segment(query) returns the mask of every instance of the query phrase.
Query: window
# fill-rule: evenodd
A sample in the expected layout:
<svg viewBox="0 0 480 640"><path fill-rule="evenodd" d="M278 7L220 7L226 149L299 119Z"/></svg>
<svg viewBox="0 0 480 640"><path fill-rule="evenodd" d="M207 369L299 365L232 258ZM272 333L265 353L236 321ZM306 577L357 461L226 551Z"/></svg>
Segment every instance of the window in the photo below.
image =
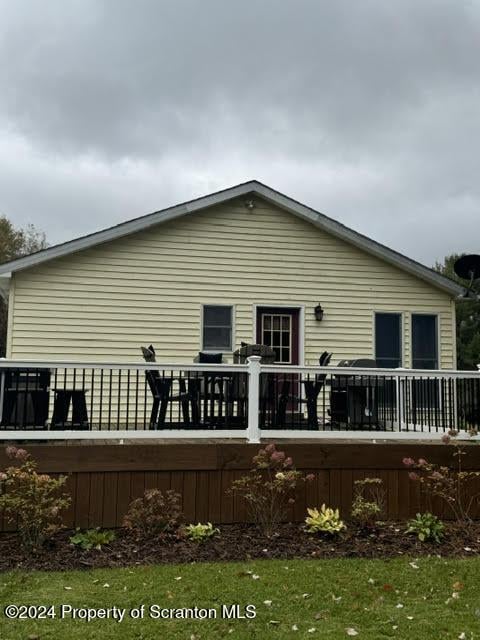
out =
<svg viewBox="0 0 480 640"><path fill-rule="evenodd" d="M402 363L401 352L401 315L396 313L375 313L375 358L379 367L392 368L400 367Z"/></svg>
<svg viewBox="0 0 480 640"><path fill-rule="evenodd" d="M232 351L232 329L233 307L221 305L203 305L203 332L202 349L208 351Z"/></svg>
<svg viewBox="0 0 480 640"><path fill-rule="evenodd" d="M417 369L438 369L437 323L437 317L434 315L422 314L412 314L412 368ZM438 381L431 379L412 380L412 410L415 412L425 409L431 409L439 406L439 386ZM414 412L414 420L416 421L422 418Z"/></svg>
<svg viewBox="0 0 480 640"><path fill-rule="evenodd" d="M292 315L279 313L262 313L262 343L273 348L275 352L275 362L289 365L292 361L291 345L292 347Z"/></svg>
<svg viewBox="0 0 480 640"><path fill-rule="evenodd" d="M438 369L438 364L437 326L437 317L434 315L420 314L412 314L412 368L417 369Z"/></svg>

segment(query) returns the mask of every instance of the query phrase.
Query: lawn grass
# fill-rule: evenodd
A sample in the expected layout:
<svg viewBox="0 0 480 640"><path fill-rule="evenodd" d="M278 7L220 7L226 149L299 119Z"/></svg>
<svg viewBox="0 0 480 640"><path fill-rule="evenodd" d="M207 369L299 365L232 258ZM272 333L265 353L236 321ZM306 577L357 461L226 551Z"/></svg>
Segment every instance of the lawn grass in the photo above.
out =
<svg viewBox="0 0 480 640"><path fill-rule="evenodd" d="M454 560L435 558L400 558L390 561L364 560L333 560L259 561L243 563L151 566L110 570L59 573L15 572L0 575L0 640L24 640L28 638L81 640L100 639L127 639L149 640L158 638L196 640L216 638L264 639L309 638L336 639L349 637L347 629L357 631L359 639L395 638L409 640L471 639L480 637L480 559ZM222 604L256 605L257 617L251 620L228 620L219 618L207 620L156 620L148 618L148 607L156 603L166 608L193 607L212 607L220 609ZM84 621L58 618L61 603L82 607L119 607L129 609L146 605L145 619L133 620L127 613L122 623L109 620ZM3 608L9 603L31 605L56 604L57 619L7 621Z"/></svg>

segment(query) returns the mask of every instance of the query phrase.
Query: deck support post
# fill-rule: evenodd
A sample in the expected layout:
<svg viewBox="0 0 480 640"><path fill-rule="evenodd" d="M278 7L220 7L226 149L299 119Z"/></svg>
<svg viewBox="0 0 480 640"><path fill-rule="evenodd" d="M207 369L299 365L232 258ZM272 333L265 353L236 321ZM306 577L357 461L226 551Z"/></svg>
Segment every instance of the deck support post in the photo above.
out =
<svg viewBox="0 0 480 640"><path fill-rule="evenodd" d="M401 433L404 422L405 412L403 389L402 382L399 374L396 374L395 384L396 384L397 411L397 413L395 424L395 430ZM399 366L398 370L402 370L403 368Z"/></svg>
<svg viewBox="0 0 480 640"><path fill-rule="evenodd" d="M261 356L251 356L247 358L249 379L248 392L248 410L247 441L250 443L259 443L261 438L261 431L259 425L260 386L261 360Z"/></svg>

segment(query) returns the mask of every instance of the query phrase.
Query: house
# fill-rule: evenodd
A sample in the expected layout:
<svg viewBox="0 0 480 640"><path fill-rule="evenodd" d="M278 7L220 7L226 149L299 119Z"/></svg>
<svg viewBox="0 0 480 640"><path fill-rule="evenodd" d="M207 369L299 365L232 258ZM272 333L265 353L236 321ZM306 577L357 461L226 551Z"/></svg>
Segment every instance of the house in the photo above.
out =
<svg viewBox="0 0 480 640"><path fill-rule="evenodd" d="M275 348L279 363L314 365L324 350L334 353L332 364L347 358L375 358L380 366L455 369L455 299L463 289L443 276L312 209L254 180L210 195L159 211L39 252L0 266L0 278L9 298L7 358L129 362L140 360L140 345L154 343L160 361L190 363L199 351L222 352L227 363L242 341L269 344Z"/></svg>

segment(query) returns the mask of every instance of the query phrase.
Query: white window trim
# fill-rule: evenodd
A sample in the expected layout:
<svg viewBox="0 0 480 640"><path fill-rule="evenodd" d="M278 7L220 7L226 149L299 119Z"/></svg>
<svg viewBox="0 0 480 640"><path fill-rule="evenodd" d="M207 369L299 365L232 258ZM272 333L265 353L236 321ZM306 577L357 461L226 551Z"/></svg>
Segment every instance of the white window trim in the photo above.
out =
<svg viewBox="0 0 480 640"><path fill-rule="evenodd" d="M236 310L235 304L223 301L221 302L211 301L200 304L200 326L199 347L199 351L206 353L217 353L230 354L234 352L235 338L235 332ZM213 348L205 349L203 344L204 324L204 308L207 306L227 307L231 309L231 341L229 349Z"/></svg>

